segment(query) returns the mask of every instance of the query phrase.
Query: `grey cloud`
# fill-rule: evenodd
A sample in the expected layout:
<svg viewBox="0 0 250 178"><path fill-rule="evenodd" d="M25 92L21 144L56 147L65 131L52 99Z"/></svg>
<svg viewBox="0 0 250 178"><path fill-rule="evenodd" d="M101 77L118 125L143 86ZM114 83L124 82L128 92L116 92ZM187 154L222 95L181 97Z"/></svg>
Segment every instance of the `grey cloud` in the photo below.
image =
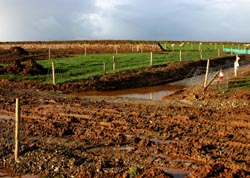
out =
<svg viewBox="0 0 250 178"><path fill-rule="evenodd" d="M230 0L168 0L164 1L160 0L101 0L24 0L9 0L7 1L0 1L0 24L2 28L0 30L0 41L35 40L54 40L109 39L132 39L155 40L197 40L220 41L249 41L248 33L249 25L248 25L250 2L247 0L240 0L236 1Z"/></svg>

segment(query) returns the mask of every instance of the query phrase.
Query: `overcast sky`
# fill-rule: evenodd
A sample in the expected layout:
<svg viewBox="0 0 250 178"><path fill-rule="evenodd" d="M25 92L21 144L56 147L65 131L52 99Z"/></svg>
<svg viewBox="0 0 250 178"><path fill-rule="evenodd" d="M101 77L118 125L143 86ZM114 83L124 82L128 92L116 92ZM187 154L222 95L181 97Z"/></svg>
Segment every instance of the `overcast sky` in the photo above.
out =
<svg viewBox="0 0 250 178"><path fill-rule="evenodd" d="M10 41L63 40L119 39L132 40L185 40L208 41L227 41L246 42L250 41L250 0L0 0L0 41Z"/></svg>

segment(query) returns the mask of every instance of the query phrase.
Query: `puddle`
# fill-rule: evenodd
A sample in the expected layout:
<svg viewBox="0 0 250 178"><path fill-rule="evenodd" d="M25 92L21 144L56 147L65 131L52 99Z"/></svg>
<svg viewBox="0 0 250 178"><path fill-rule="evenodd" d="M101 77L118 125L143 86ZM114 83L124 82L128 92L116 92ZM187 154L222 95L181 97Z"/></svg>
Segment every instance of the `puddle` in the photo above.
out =
<svg viewBox="0 0 250 178"><path fill-rule="evenodd" d="M130 89L115 91L107 91L97 92L99 91L89 92L77 93L77 95L84 96L116 96L121 97L136 98L154 100L161 100L163 97L168 96L174 93L187 87L193 86L204 82L206 69L205 68L199 69L197 68L196 72L192 76L188 76L185 79L170 83L166 85L155 86L138 88L134 89ZM214 68L210 68L209 76L208 77L208 81L212 78L218 70ZM224 73L226 74L225 78L228 78L228 73L232 73L233 72L233 68L227 68L229 69L224 69ZM249 65L245 66L243 67L249 67Z"/></svg>
<svg viewBox="0 0 250 178"><path fill-rule="evenodd" d="M188 160L176 158L170 156L166 156L162 154L150 154L154 157L159 158L169 161L172 161L180 163L197 163L197 162L192 160Z"/></svg>
<svg viewBox="0 0 250 178"><path fill-rule="evenodd" d="M150 141L155 143L156 144L166 144L175 143L179 143L177 141L169 140L165 140L153 139L149 139Z"/></svg>
<svg viewBox="0 0 250 178"><path fill-rule="evenodd" d="M154 138L149 138L149 142L150 141L156 144L163 144L178 143L183 143L183 142L172 140L162 140ZM124 135L128 138L135 138L144 139L144 140L148 138L140 136L128 135Z"/></svg>
<svg viewBox="0 0 250 178"><path fill-rule="evenodd" d="M157 169L159 169L163 171L167 174L173 177L174 178L184 178L189 175L189 173L191 172L180 169L177 169L162 167L157 167Z"/></svg>
<svg viewBox="0 0 250 178"><path fill-rule="evenodd" d="M197 163L196 161L192 160L182 159L169 156L168 156L161 154L156 154L150 153L150 156L157 158L159 158L163 159L167 161L171 161L181 163ZM115 151L122 151L131 152L135 151L137 153L141 152L138 150L135 149L137 148L130 146L122 146L120 147L116 147L112 149ZM153 153L153 149L149 149L151 153L152 151Z"/></svg>
<svg viewBox="0 0 250 178"><path fill-rule="evenodd" d="M14 117L6 115L0 115L0 119L9 120L14 119Z"/></svg>
<svg viewBox="0 0 250 178"><path fill-rule="evenodd" d="M39 104L38 109L46 109L54 107L55 106L49 105L40 105Z"/></svg>
<svg viewBox="0 0 250 178"><path fill-rule="evenodd" d="M186 86L174 85L162 85L160 86L142 87L143 88L130 89L114 91L100 91L102 92L97 91L91 92L86 92L78 94L78 95L87 96L116 96L121 97L136 98L154 100L161 100L163 96L165 96L170 95L179 90L183 89Z"/></svg>
<svg viewBox="0 0 250 178"><path fill-rule="evenodd" d="M130 152L134 150L134 147L128 146L124 146L120 147L114 148L115 151L125 151Z"/></svg>
<svg viewBox="0 0 250 178"><path fill-rule="evenodd" d="M150 154L150 155L154 157L163 159L168 161L172 161L180 163L197 163L196 161L192 160L181 159L176 157L167 156L163 154L155 154L153 153L153 149L149 148ZM164 145L172 143L180 143L182 144L184 142L181 142L173 140L163 140L152 138L148 140L156 144L162 144ZM130 146L125 145L127 146L116 147L112 149L116 151L124 151L131 152L136 151L138 154L138 149L137 151L135 147ZM147 139L146 137L142 137L138 136L139 137L132 135L124 135L128 138L136 138L143 139L141 140Z"/></svg>

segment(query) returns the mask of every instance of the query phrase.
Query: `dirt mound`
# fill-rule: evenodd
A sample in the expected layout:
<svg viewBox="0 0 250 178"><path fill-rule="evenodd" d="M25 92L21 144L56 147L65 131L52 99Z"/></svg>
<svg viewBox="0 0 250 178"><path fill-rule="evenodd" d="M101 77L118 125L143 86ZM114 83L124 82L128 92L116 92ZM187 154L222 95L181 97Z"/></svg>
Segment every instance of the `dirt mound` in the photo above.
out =
<svg viewBox="0 0 250 178"><path fill-rule="evenodd" d="M15 46L16 47L11 47L10 50L12 53L12 54L17 55L27 55L28 53L28 51L27 51L21 47Z"/></svg>
<svg viewBox="0 0 250 178"><path fill-rule="evenodd" d="M47 70L33 60L31 59L25 62L25 64L22 64L21 61L17 60L12 63L6 67L6 72L11 74L15 74L30 75L39 75L46 74Z"/></svg>
<svg viewBox="0 0 250 178"><path fill-rule="evenodd" d="M37 63L33 60L28 60L27 62L26 60L25 66L22 72L22 74L27 75L35 75L46 74L47 70L42 66Z"/></svg>
<svg viewBox="0 0 250 178"><path fill-rule="evenodd" d="M20 74L22 71L24 67L21 63L22 62L17 60L15 61L6 67L6 72L12 74Z"/></svg>

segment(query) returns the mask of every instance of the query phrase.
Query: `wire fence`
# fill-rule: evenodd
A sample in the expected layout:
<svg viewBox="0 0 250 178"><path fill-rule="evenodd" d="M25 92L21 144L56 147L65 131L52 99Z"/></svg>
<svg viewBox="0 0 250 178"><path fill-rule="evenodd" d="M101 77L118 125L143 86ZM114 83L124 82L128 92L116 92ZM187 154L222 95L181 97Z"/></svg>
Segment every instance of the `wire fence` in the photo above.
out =
<svg viewBox="0 0 250 178"><path fill-rule="evenodd" d="M211 50L207 50L203 49L199 50L172 50L164 52L144 52L140 51L132 53L125 53L103 54L86 54L83 50L83 54L74 54L70 52L66 52L59 50L52 50L48 50L34 51L29 51L29 55L14 55L3 52L0 53L0 63L6 65L16 60L25 61L31 59L36 61L47 69L47 75L42 78L45 79L45 83L52 83L53 77L52 78L53 70L52 72L51 62L54 61L55 65L55 72L56 83L63 83L69 81L73 81L85 79L92 77L101 76L107 74L150 67L155 66L166 65L166 64L178 61L193 61L203 59L230 56L234 55L231 51L226 51L221 49Z"/></svg>
<svg viewBox="0 0 250 178"><path fill-rule="evenodd" d="M64 69L66 64L64 62L55 60L55 72L57 83L60 83L71 80L86 79L90 77L100 76L111 73L120 72L137 69L163 65L173 62L180 61L191 61L209 58L214 58L220 56L220 57L225 56L232 55L221 51L210 51L212 50L206 51L183 51L178 51L161 52L151 53L141 53L119 54L115 55L109 54L103 55L93 55L85 56L83 55L76 59L75 58L74 64L66 69ZM51 82L52 78L52 69L48 69L47 76L47 82Z"/></svg>
<svg viewBox="0 0 250 178"><path fill-rule="evenodd" d="M206 80L210 81L214 78L218 71L220 71L222 68L224 75L223 79L220 83L220 86L224 89L228 89L229 87L229 80L236 77L235 74L235 68L233 63L225 62L225 64L216 66L217 67L209 67L208 79ZM198 84L203 83L205 80L206 67L199 67L192 71L190 71L189 75L187 75L186 79L189 78L188 85L188 86L192 86ZM250 61L246 60L244 61L240 61L240 67L236 69L239 76L241 72L241 68L246 67L247 67L250 65ZM217 82L216 81L215 79L213 83Z"/></svg>

